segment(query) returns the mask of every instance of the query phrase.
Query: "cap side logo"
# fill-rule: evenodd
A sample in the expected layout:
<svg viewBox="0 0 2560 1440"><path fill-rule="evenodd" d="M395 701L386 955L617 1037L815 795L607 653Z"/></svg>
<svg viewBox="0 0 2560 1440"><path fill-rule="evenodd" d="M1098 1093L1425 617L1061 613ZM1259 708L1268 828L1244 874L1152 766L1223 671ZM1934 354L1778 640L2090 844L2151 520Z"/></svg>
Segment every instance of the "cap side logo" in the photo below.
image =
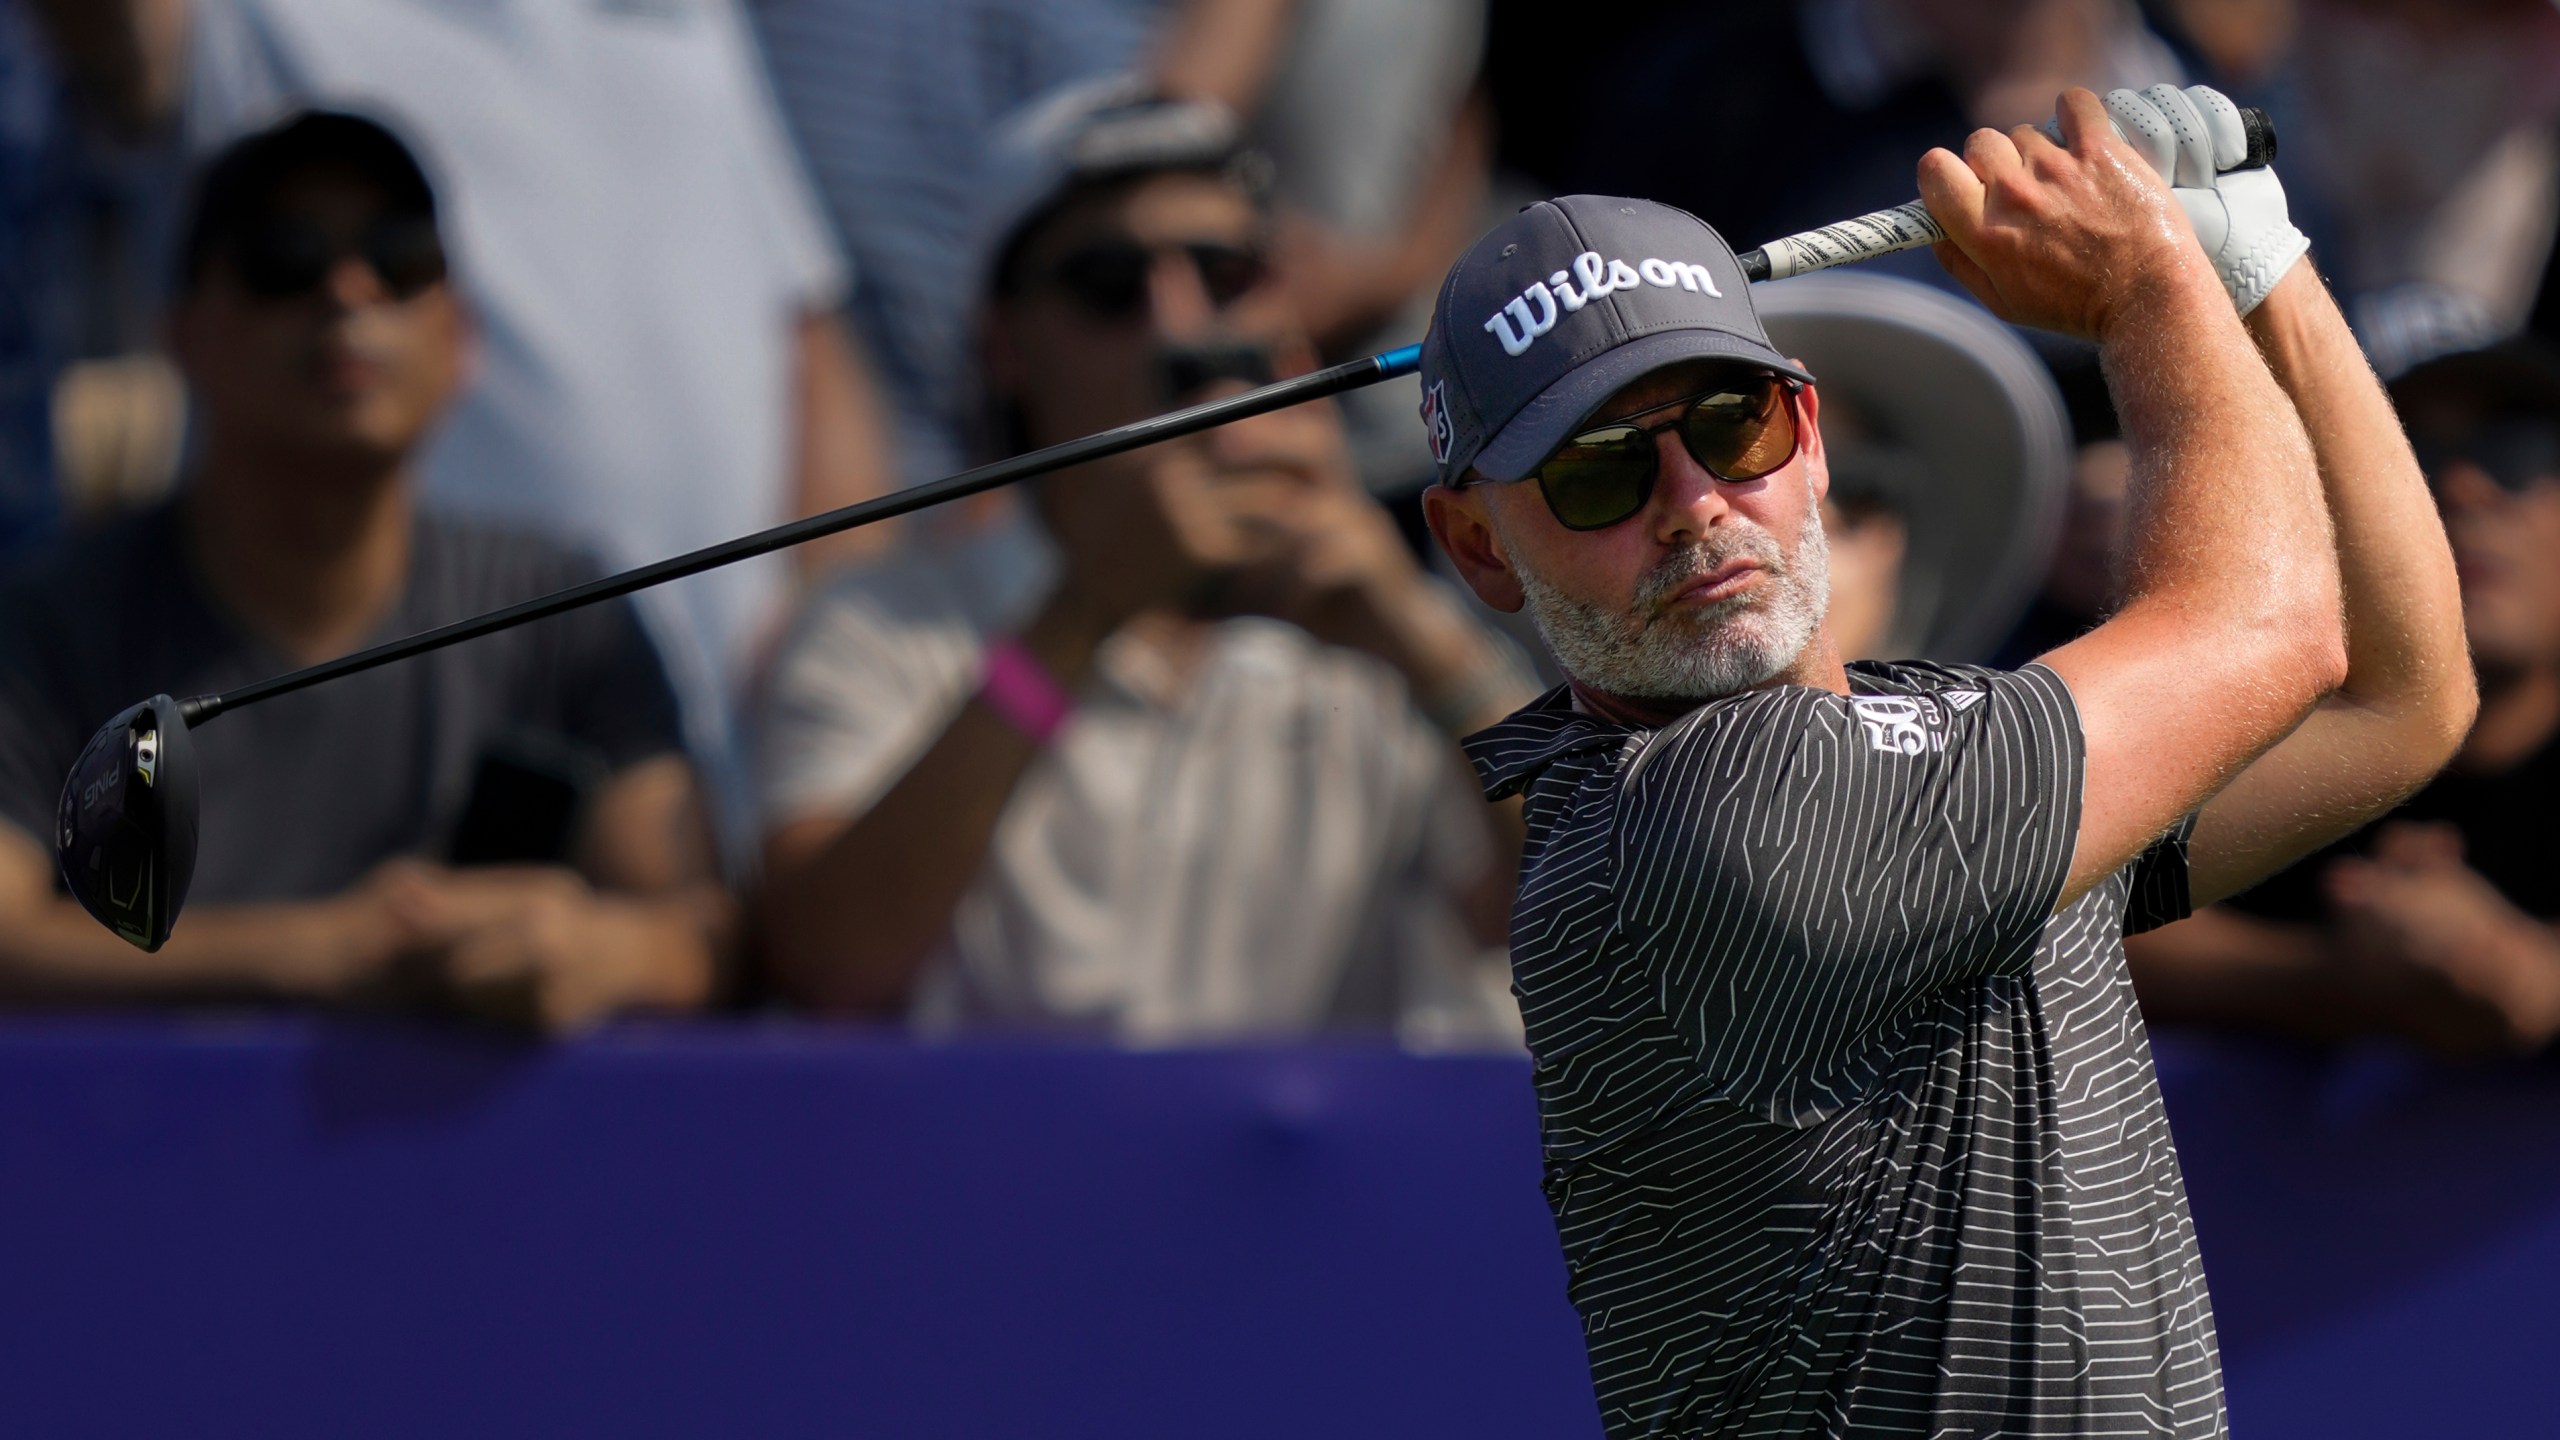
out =
<svg viewBox="0 0 2560 1440"><path fill-rule="evenodd" d="M1445 379L1425 388L1419 412L1427 430L1430 449L1436 465L1446 465L1454 449L1454 430L1445 402Z"/></svg>
<svg viewBox="0 0 2560 1440"><path fill-rule="evenodd" d="M1575 256L1572 271L1558 270L1545 281L1534 283L1487 319L1482 328L1495 336L1508 356L1516 357L1526 352L1538 337L1553 329L1562 315L1574 313L1599 297L1645 284L1723 297L1705 265L1649 257L1635 264L1587 251Z"/></svg>

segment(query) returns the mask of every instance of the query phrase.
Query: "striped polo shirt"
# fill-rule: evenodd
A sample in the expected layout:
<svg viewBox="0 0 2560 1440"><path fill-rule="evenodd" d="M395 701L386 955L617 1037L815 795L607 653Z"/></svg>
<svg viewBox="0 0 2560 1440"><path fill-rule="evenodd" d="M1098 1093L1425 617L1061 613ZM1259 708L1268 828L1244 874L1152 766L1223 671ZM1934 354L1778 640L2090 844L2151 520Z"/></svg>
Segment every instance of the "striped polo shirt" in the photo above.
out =
<svg viewBox="0 0 2560 1440"><path fill-rule="evenodd" d="M1514 980L1536 1065L1546 1177L1609 1436L2216 1436L2226 1431L2210 1302L2120 938L2186 912L2185 828L2057 914L2078 823L2083 746L2071 695L2053 671L1863 663L1849 667L1852 695L1785 686L1709 702L1661 729L1631 728L1576 711L1561 688L1468 743L1489 797L1524 796L1528 837L1512 932Z"/></svg>

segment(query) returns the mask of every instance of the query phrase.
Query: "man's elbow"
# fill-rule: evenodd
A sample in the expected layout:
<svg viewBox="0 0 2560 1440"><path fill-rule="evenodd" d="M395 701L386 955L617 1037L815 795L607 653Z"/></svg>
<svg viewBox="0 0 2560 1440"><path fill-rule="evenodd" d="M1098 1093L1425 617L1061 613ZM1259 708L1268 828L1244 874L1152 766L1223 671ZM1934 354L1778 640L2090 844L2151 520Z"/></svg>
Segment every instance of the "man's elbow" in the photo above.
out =
<svg viewBox="0 0 2560 1440"><path fill-rule="evenodd" d="M2268 640L2270 673L2286 683L2305 712L2341 690L2349 679L2350 659L2342 616L2334 592L2322 599L2290 605L2281 617L2271 619L2262 632Z"/></svg>

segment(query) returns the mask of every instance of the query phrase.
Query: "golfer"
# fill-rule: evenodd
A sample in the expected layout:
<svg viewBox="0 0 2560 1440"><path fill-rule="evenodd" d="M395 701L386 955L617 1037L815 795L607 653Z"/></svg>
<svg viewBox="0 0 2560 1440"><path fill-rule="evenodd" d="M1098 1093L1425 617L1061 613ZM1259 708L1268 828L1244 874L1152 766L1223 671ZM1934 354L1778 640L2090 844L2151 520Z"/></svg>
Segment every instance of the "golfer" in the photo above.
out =
<svg viewBox="0 0 2560 1440"><path fill-rule="evenodd" d="M1488 795L1522 799L1528 836L1512 931L1515 983L1534 1056L1550 1197L1609 1435L2211 1436L2226 1431L2211 1309L2120 937L2239 889L2380 811L2449 758L2474 708L2450 553L2418 468L2265 170L2215 177L2242 149L2237 113L2218 94L2158 88L2062 97L2060 145L2027 128L1922 159L1921 196L1950 234L1940 260L1999 316L2096 341L2135 461L2125 604L2108 623L2021 670L1840 661L1826 624L1825 461L1815 380L1767 343L1729 248L1693 217L1643 201L1577 195L1531 206L1474 245L1446 279L1423 354L1424 418L1440 471L1426 510L1436 537L1480 597L1534 617L1570 682L1468 743Z"/></svg>

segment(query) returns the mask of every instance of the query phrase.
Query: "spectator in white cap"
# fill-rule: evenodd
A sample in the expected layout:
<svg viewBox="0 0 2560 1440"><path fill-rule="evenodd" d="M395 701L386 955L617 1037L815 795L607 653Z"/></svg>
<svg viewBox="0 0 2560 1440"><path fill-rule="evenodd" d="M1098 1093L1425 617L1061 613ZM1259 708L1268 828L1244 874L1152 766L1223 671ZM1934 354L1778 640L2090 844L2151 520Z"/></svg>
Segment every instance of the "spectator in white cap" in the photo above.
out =
<svg viewBox="0 0 2560 1440"><path fill-rule="evenodd" d="M924 1024L1065 1026L1140 1042L1368 1026L1423 1044L1516 1037L1503 984L1501 923L1517 829L1471 794L1454 740L1527 697L1531 686L1515 655L1467 619L1453 595L1422 574L1385 513L1360 490L1333 409L1311 405L1055 475L1033 498L1037 519L941 539L837 581L786 642L758 720L767 881L760 920L771 976L788 995L821 1011L909 1015ZM1048 445L1313 364L1287 292L1269 267L1261 169L1221 107L1154 102L1091 86L1052 99L1012 126L979 249L987 436L1004 452Z"/></svg>

